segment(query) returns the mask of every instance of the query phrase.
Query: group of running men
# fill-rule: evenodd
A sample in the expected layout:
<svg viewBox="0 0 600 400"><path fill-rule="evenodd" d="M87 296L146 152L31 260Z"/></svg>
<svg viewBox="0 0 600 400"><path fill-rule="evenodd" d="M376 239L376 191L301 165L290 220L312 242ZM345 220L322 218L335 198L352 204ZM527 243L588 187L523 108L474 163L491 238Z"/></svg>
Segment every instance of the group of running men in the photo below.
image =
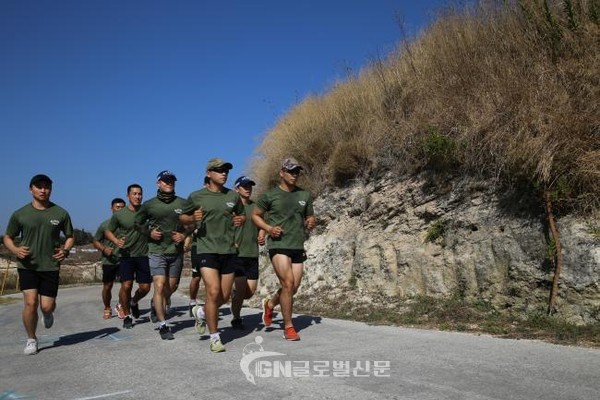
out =
<svg viewBox="0 0 600 400"><path fill-rule="evenodd" d="M259 245L266 244L274 271L280 282L280 288L273 296L262 300L264 326L271 326L275 306L280 305L283 318L284 338L293 341L300 339L292 320L293 296L300 286L306 254L304 249L305 231L314 229L316 223L311 195L295 185L303 168L294 158L286 158L281 165L278 185L262 194L255 203L250 199L255 182L246 176L241 176L234 182L235 191L225 187L232 164L220 158L212 158L207 164L203 187L183 199L175 194L176 175L167 169L157 174L157 196L142 203L144 189L136 183L127 187L127 205L123 199L115 198L111 203L112 216L101 224L94 237L93 246L102 253L104 319L112 318L111 295L113 283L118 278L121 284L116 312L123 321L123 329L131 329L140 316L139 301L154 287L151 304L150 320L157 324L160 337L164 340L175 339L166 318L172 293L177 290L182 271L184 253L190 249L192 269L189 312L195 319L195 330L203 336L208 328L211 352L225 351L218 329L218 309L231 299L232 323L233 329L245 329L240 315L244 299L250 299L256 290L259 272ZM58 289L60 264L68 255L74 244L72 223L68 212L50 201L52 181L47 175L35 175L30 182L31 202L13 213L4 236L4 244L17 258L20 287L24 298L23 321L28 337L24 354L36 354L38 349L36 333L39 307L42 312L45 327L50 328L53 323ZM201 279L204 283L205 293L204 306L195 303ZM138 287L132 297L134 279ZM60 245L60 233L67 239Z"/></svg>

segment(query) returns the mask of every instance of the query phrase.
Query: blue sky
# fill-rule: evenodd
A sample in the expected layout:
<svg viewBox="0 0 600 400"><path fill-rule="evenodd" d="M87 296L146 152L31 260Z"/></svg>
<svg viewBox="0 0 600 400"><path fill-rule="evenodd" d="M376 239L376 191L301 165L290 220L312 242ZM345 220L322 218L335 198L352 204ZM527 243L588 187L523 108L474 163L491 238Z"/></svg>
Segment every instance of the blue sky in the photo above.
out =
<svg viewBox="0 0 600 400"><path fill-rule="evenodd" d="M0 172L3 194L0 198L0 229L3 233L11 213L32 199L27 187L31 176L44 172L54 180L52 200L69 211L75 227L94 232L99 223L109 216L109 202L114 196L125 197L126 186L135 182L145 187L145 201L156 194L156 173L168 168L178 175L177 194L185 198L201 185L207 160L217 155L235 164L227 186L245 171L262 137L286 112L308 95L322 93L345 76L388 54L401 39L396 16L401 15L410 34L416 34L430 22L435 9L446 2L442 0L399 1L387 0L320 1L245 0L199 1L51 0L43 1L1 0L0 5Z"/></svg>

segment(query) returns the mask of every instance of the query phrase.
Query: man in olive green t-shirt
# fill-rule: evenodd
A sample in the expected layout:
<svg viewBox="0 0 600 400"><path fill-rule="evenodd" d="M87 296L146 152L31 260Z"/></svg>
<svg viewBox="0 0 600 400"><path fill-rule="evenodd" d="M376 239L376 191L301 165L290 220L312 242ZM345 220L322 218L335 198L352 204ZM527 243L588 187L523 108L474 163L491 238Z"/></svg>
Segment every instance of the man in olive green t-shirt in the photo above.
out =
<svg viewBox="0 0 600 400"><path fill-rule="evenodd" d="M157 176L157 196L143 203L136 216L136 225L141 226L148 223L150 234L148 245L148 255L150 270L154 287L154 292L151 304L151 321L154 323L159 322L158 329L161 339L166 340L175 339L166 321L166 308L170 301L171 294L177 289L182 271L183 261L183 245L187 234L182 223L178 220L187 201L175 194L175 184L177 179L174 173L164 169Z"/></svg>
<svg viewBox="0 0 600 400"><path fill-rule="evenodd" d="M138 303L150 290L152 280L149 267L148 256L148 232L144 229L139 229L135 222L135 217L142 204L143 192L142 187L137 184L130 184L127 189L127 197L129 204L113 214L105 231L105 237L109 240L118 248L121 257L119 263L119 275L121 279L121 287L119 293L119 302L124 311L123 328L128 329L133 328L133 320L141 317ZM133 279L138 283L138 287L132 298Z"/></svg>
<svg viewBox="0 0 600 400"><path fill-rule="evenodd" d="M218 308L228 300L230 296L234 278L234 272L232 260L237 251L235 245L235 235L236 227L240 227L245 221L244 209L238 193L224 186L230 170L233 168L232 164L219 158L213 158L207 163L206 172L209 182L203 189L191 193L179 221L186 225L198 224L192 252L192 267L200 270L205 289L206 299L204 312L198 304L193 308L192 313L196 320L196 329L199 334L203 334L207 324L210 334L210 348L212 352L221 352L225 350L217 330L218 320Z"/></svg>
<svg viewBox="0 0 600 400"><path fill-rule="evenodd" d="M115 245L106 238L104 233L110 221L110 218L101 223L92 240L92 245L101 253L102 273L102 280L103 284L101 294L104 307L103 316L104 319L110 319L112 316L111 305L113 284L118 275L119 261L119 257ZM125 202L122 198L114 198L111 202L111 212L113 213L127 206ZM118 317L124 318L125 317L119 302L116 307Z"/></svg>
<svg viewBox="0 0 600 400"><path fill-rule="evenodd" d="M231 303L231 307L232 317L231 324L233 328L241 330L245 329L241 316L241 310L244 300L252 298L256 290L259 276L259 245L265 245L265 232L259 229L252 221L252 215L255 204L250 198L254 187L256 183L247 176L240 176L235 182L234 186L240 197L244 206L246 220L242 228L238 233L236 241L238 252L234 258L235 274L235 290L232 296Z"/></svg>
<svg viewBox="0 0 600 400"><path fill-rule="evenodd" d="M296 182L303 168L294 158L288 158L283 161L279 174L280 182L278 186L264 193L257 202L252 217L254 223L268 234L267 245L274 270L280 282L281 288L270 298L263 299L263 323L267 326L271 325L273 312L273 308L280 304L284 322L284 338L292 341L301 339L292 324L293 297L300 285L303 273L303 264L306 259L306 254L304 249L305 229L312 230L316 225L311 194L296 186Z"/></svg>
<svg viewBox="0 0 600 400"><path fill-rule="evenodd" d="M22 317L28 337L24 351L26 355L36 354L38 350L36 333L38 318L38 305L43 313L44 327L49 328L53 325L54 319L53 313L56 307L56 297L58 292L60 263L67 257L74 244L74 233L70 216L67 211L50 201L53 181L46 175L40 174L34 176L30 181L29 188L33 198L32 202L14 212L10 218L3 240L4 244L17 258L17 263L20 286L24 299L24 307ZM60 242L61 232L66 239L62 247Z"/></svg>

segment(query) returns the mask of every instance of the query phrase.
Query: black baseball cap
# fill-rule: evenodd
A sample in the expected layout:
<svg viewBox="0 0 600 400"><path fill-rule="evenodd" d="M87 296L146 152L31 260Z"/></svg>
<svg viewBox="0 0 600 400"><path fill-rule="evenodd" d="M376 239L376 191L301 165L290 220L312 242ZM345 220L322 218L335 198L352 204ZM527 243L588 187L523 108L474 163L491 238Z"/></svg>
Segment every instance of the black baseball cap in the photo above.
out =
<svg viewBox="0 0 600 400"><path fill-rule="evenodd" d="M250 185L253 186L257 184L247 176L241 176L235 181L235 185L234 185L236 188L242 186Z"/></svg>
<svg viewBox="0 0 600 400"><path fill-rule="evenodd" d="M157 176L157 180L168 181L177 181L177 179L174 173L168 170L162 170Z"/></svg>

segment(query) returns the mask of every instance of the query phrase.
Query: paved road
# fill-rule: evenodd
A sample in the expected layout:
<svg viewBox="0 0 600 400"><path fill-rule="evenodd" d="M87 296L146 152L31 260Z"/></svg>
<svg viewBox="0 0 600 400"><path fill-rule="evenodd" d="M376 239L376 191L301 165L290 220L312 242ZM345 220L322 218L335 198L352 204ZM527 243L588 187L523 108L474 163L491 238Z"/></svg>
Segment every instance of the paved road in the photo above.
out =
<svg viewBox="0 0 600 400"><path fill-rule="evenodd" d="M302 339L298 342L285 342L280 327L264 329L257 310L244 309L249 329L243 332L231 330L229 308L222 308L220 325L227 352L214 355L210 352L207 338L198 336L187 313L186 299L181 295L174 296L175 315L172 319L176 340L163 342L148 319L148 299L141 300L142 315L133 330L122 330L120 319L102 320L99 299L100 286L60 289L55 326L50 329L39 328L40 352L33 356L23 356L25 338L20 316L21 302L0 306L0 399L22 398L35 399L216 399L419 399L515 399L532 400L599 399L600 395L600 350L552 345L534 341L497 339L492 337L380 326L300 315L294 318Z"/></svg>

